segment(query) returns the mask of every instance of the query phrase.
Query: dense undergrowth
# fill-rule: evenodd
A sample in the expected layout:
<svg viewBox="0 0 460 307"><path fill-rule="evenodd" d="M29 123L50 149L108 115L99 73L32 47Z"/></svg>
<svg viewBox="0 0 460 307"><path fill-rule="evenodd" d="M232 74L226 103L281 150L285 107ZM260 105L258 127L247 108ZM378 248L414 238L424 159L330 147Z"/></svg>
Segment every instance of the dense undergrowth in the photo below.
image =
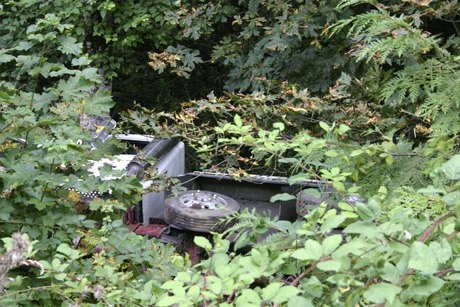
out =
<svg viewBox="0 0 460 307"><path fill-rule="evenodd" d="M76 1L60 1L60 12L43 3L34 11L35 0L0 3L0 15L6 20L0 26L0 190L0 231L4 244L0 259L0 303L9 306L173 305L184 306L406 306L441 306L458 304L460 190L459 119L459 60L458 5L456 1L247 1L175 2L159 1L157 6L131 2L87 1L87 6L70 6ZM140 105L120 114L120 128L160 136L181 136L188 145L188 169L227 172L239 179L247 174L272 174L288 177L291 183L313 178L331 185L334 191L330 197L337 205L330 207L326 203L308 208L306 215L293 222L272 219L245 211L232 217L237 223L225 233L194 237L208 257L195 266L170 246L128 232L119 217L129 206L138 203L144 190L135 177L103 180L88 173L89 161L112 156L118 143L98 144L101 150L90 151L91 133L80 126L80 114L97 115L108 114L114 104L106 84L124 64L129 72L148 62L155 69L192 78L203 62L225 66L226 93L222 87L202 98L159 110ZM134 47L158 38L141 64L131 63ZM72 191L100 192L102 196L82 208L79 195ZM227 237L233 231L240 231L234 246ZM205 45L214 46L211 53L198 52ZM296 195L281 194L277 199L290 199ZM276 233L258 241L269 229ZM83 11L86 22L77 19ZM235 251L250 246L249 252ZM318 191L304 191L318 197ZM447 24L452 26L446 30L438 30ZM102 172L114 172L107 166Z"/></svg>

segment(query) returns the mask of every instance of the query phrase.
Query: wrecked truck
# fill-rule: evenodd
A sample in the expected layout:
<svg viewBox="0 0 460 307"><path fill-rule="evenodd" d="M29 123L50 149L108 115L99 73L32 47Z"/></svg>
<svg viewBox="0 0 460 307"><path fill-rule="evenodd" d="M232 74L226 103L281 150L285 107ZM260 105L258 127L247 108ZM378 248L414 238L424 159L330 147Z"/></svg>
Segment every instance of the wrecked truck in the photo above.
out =
<svg viewBox="0 0 460 307"><path fill-rule="evenodd" d="M290 184L287 178L274 176L251 175L243 178L235 178L229 174L197 171L187 172L185 168L185 145L179 138L159 139L154 139L148 142L139 143L139 137L135 138L130 135L125 135L124 139L116 137L127 142L134 142L138 153L119 155L111 162L115 169L124 169L127 176L137 176L145 188L153 184L155 179L148 177L149 171L155 169L154 173L175 179L180 185L180 192L175 194L165 191L144 193L141 203L128 209L123 219L130 229L140 235L146 235L158 238L162 242L182 247L185 238L198 234L200 235L223 231L230 225L220 222L223 218L245 209L283 220L294 221L304 216L309 205L317 205L324 201L331 189L323 182L312 180L305 180ZM298 195L296 199L272 201L275 195L282 194ZM306 189L316 189L321 192L319 198L302 192ZM193 250L188 250L190 256L197 253Z"/></svg>

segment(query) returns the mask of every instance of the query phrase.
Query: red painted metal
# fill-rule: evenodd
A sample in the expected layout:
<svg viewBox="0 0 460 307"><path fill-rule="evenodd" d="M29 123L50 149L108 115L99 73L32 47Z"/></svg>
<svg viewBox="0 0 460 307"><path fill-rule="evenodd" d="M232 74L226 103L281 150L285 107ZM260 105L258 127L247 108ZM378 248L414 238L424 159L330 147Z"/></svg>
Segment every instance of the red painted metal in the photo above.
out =
<svg viewBox="0 0 460 307"><path fill-rule="evenodd" d="M132 224L130 227L130 232L134 232L139 235L147 235L151 236L156 237L158 238L161 234L165 232L165 231L168 227L169 226L163 223L159 224L150 224L146 226L144 226L140 223L136 223L138 224Z"/></svg>
<svg viewBox="0 0 460 307"><path fill-rule="evenodd" d="M133 207L129 207L126 213L122 215L122 220L125 225L132 225L134 221L134 211Z"/></svg>

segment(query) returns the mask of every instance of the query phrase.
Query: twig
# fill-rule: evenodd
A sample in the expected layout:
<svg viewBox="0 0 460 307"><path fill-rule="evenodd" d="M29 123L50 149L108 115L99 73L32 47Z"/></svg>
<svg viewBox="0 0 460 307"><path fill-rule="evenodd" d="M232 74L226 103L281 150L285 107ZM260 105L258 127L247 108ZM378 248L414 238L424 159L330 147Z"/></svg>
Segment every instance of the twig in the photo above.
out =
<svg viewBox="0 0 460 307"><path fill-rule="evenodd" d="M422 243L426 241L427 239L433 232L436 228L438 226L443 222L454 215L454 213L450 212L445 215L434 222L423 234L417 241ZM400 278L400 284L411 275L416 271L413 269L409 269L407 273ZM452 235L451 233L448 237Z"/></svg>
<svg viewBox="0 0 460 307"><path fill-rule="evenodd" d="M454 231L446 237L446 240L449 241L455 237L458 233L458 231Z"/></svg>
<svg viewBox="0 0 460 307"><path fill-rule="evenodd" d="M233 290L229 297L228 297L226 302L229 304L232 302L234 295L235 297L236 290Z"/></svg>
<svg viewBox="0 0 460 307"><path fill-rule="evenodd" d="M443 222L454 215L454 213L452 212L450 212L448 213L434 222L423 234L418 240L418 242L425 242L426 240L432 233L436 228L438 226Z"/></svg>
<svg viewBox="0 0 460 307"><path fill-rule="evenodd" d="M304 277L310 272L315 269L318 264L318 263L326 261L331 259L331 257L329 256L327 257L321 258L321 259L313 263L304 271L290 283L290 285L295 286L299 283L300 280Z"/></svg>
<svg viewBox="0 0 460 307"><path fill-rule="evenodd" d="M437 277L441 277L455 270L454 269L452 266L451 268L449 268L445 270L441 271L437 273L436 274Z"/></svg>

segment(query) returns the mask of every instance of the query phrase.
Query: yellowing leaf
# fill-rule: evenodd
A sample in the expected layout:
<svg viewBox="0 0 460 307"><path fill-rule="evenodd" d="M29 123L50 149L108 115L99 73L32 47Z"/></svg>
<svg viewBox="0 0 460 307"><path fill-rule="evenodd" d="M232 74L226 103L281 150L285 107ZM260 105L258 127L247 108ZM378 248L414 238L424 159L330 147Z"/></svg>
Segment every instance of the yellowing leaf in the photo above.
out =
<svg viewBox="0 0 460 307"><path fill-rule="evenodd" d="M80 195L77 191L73 190L70 190L66 198L67 201L75 202L75 203L80 201L81 200L81 196Z"/></svg>

